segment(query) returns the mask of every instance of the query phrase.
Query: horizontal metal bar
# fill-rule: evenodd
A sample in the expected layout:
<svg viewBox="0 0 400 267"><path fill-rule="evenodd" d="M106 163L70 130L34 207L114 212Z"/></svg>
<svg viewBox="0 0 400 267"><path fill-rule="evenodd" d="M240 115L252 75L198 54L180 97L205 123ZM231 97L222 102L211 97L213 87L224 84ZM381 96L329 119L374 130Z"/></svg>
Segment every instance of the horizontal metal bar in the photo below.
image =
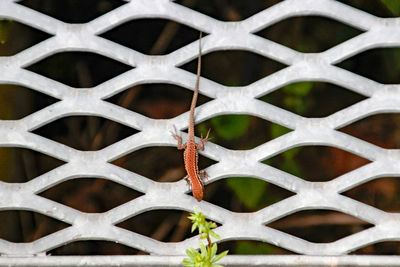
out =
<svg viewBox="0 0 400 267"><path fill-rule="evenodd" d="M280 266L360 266L400 266L400 256L361 256L357 255L337 256L313 256L291 255L234 255L223 258L219 263L227 267L232 266L236 267L243 266L267 266L271 267ZM21 267L34 266L182 266L182 260L185 256L46 256L24 257L9 257L5 256L0 258L0 266L17 266Z"/></svg>

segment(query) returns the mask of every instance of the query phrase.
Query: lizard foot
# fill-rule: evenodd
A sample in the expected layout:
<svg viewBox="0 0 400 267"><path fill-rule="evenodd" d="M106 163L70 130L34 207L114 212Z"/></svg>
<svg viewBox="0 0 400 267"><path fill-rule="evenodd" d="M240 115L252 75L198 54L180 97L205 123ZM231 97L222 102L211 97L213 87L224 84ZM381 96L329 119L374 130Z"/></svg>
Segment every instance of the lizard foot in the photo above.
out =
<svg viewBox="0 0 400 267"><path fill-rule="evenodd" d="M187 148L186 147L186 142L184 145L182 142L182 138L179 134L178 136L177 130L174 124L173 128L174 126L174 132L170 131L171 134L173 138L177 140L178 142L177 147L179 150Z"/></svg>
<svg viewBox="0 0 400 267"><path fill-rule="evenodd" d="M202 175L202 180L207 181L209 176L207 174L205 170L201 170L200 169L199 174Z"/></svg>
<svg viewBox="0 0 400 267"><path fill-rule="evenodd" d="M191 191L191 186L190 179L189 175L186 175L184 178L185 182L186 181L189 188Z"/></svg>
<svg viewBox="0 0 400 267"><path fill-rule="evenodd" d="M212 138L209 138L209 132L210 134L211 129L209 129L205 138L204 139L202 133L201 136L200 144L198 144L197 143L196 148L199 150L203 151L204 149L204 144L210 140Z"/></svg>

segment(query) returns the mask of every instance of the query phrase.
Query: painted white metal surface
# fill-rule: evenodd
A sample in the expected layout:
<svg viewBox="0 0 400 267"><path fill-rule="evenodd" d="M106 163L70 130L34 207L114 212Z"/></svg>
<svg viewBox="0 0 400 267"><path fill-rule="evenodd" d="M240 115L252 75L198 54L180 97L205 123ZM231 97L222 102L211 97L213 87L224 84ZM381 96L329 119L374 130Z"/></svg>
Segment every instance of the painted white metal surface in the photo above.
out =
<svg viewBox="0 0 400 267"><path fill-rule="evenodd" d="M222 237L221 241L242 239L266 242L294 252L311 256L227 256L223 262L232 265L296 266L343 265L372 266L400 266L400 257L344 256L350 252L373 243L400 240L400 214L388 213L344 196L339 193L375 178L386 176L400 176L400 150L385 149L335 130L374 113L400 112L400 85L384 85L332 65L368 49L400 45L400 18L380 18L332 0L287 0L239 22L222 22L167 0L134 0L85 24L68 24L20 5L12 0L0 0L0 17L14 20L46 32L54 36L13 56L0 58L0 83L18 84L62 100L17 121L0 121L0 146L22 147L38 151L67 162L63 165L26 183L16 184L0 183L0 210L28 210L38 212L70 224L72 226L29 243L14 243L0 239L0 265L31 266L36 265L84 265L102 266L106 264L156 266L163 262L176 266L180 263L181 256L186 248L198 246L197 238L192 238L176 243L165 243L113 226L119 222L149 210L164 209L191 210L196 205L211 219L221 224L215 231ZM289 66L247 86L227 87L202 77L200 93L214 99L196 109L196 123L221 114L248 113L284 126L294 131L247 151L233 151L208 142L202 154L218 162L207 169L210 183L223 178L240 176L255 177L295 192L293 196L253 213L235 213L204 201L200 203L186 194L187 188L184 181L173 183L158 183L107 162L144 147L157 146L176 146L176 141L168 134L175 124L179 130L187 127L188 112L169 120L152 119L102 100L137 84L167 82L193 90L195 75L177 67L196 58L198 51L197 41L164 56L148 56L100 37L98 35L127 21L140 18L163 18L173 20L209 34L202 41L204 54L217 50L244 49L271 58ZM289 17L303 15L318 15L331 18L359 29L365 32L324 52L308 54L301 53L253 34L263 28ZM328 182L309 182L261 163L265 159L296 146L315 144L334 146L368 159L371 163ZM74 50L94 52L117 60L135 68L93 88L75 89L22 68L55 53ZM256 99L288 84L307 80L329 82L366 96L364 100L324 118L305 118ZM140 132L98 151L90 152L79 151L30 132L50 122L70 115L97 115L130 126ZM82 176L91 177L102 177L140 191L144 195L104 213L98 214L85 213L36 195L60 182ZM371 223L373 227L330 243L312 243L264 225L299 210L320 208L337 210ZM71 257L33 256L77 240L107 240L117 242L158 256L128 257Z"/></svg>

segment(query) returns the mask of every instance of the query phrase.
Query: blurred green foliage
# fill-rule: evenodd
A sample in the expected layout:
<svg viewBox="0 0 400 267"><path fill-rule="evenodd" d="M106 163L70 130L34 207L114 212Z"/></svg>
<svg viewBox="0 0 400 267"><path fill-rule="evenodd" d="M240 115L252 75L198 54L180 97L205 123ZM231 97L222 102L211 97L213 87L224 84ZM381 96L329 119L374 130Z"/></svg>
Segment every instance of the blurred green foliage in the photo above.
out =
<svg viewBox="0 0 400 267"><path fill-rule="evenodd" d="M247 208L251 210L257 210L264 207L266 203L273 203L280 198L276 195L267 195L265 193L269 186L269 183L255 178L234 177L226 180L227 185L234 193L236 198ZM214 131L219 137L230 140L238 138L246 133L250 124L250 116L244 115L227 115L211 119ZM285 108L296 111L300 115L306 113L310 105L308 98L313 88L313 82L299 82L285 86L282 90L284 92L283 105ZM295 158L301 148L293 148L282 153L283 161L279 167L282 170L301 177L301 169ZM248 242L244 241L238 243L235 249L235 253L242 254L271 254L274 252L272 247L267 244L254 244L254 242ZM271 124L269 128L271 138L273 139L288 133L290 130L278 124ZM266 164L271 164L271 158L262 162Z"/></svg>
<svg viewBox="0 0 400 267"><path fill-rule="evenodd" d="M236 198L248 209L253 210L263 208L263 203L272 203L276 201L279 196L266 196L265 191L269 188L269 183L255 178L243 177L233 177L226 180L227 185L234 193ZM249 129L251 121L251 116L247 115L223 115L211 119L212 128L216 137L226 140L235 140L246 134ZM306 112L309 107L308 97L312 91L313 87L313 82L300 82L288 85L282 88L283 93L284 91L283 106L288 109L294 110L300 115ZM301 170L295 160L295 157L301 148L295 148L281 153L284 159L279 168L290 173L301 176ZM271 140L290 132L290 130L278 124L271 124L268 129ZM237 252L246 254L246 251L271 250L270 248L262 246L259 248L254 248L252 244L248 243L240 246ZM204 133L207 130L205 125L201 125L199 130ZM269 165L272 161L268 159L262 162Z"/></svg>
<svg viewBox="0 0 400 267"><path fill-rule="evenodd" d="M226 140L232 140L237 138L245 134L250 124L250 115L224 115L212 118L211 121L213 128L218 136Z"/></svg>
<svg viewBox="0 0 400 267"><path fill-rule="evenodd" d="M272 124L270 130L271 134L271 138L273 139L285 134L291 131L285 127L282 126L278 124Z"/></svg>
<svg viewBox="0 0 400 267"><path fill-rule="evenodd" d="M12 21L8 19L1 19L0 17L0 44L2 44L6 43L8 38Z"/></svg>
<svg viewBox="0 0 400 267"><path fill-rule="evenodd" d="M398 0L381 0L382 3L391 11L393 15L398 16L400 16L400 1Z"/></svg>
<svg viewBox="0 0 400 267"><path fill-rule="evenodd" d="M400 49L398 48L396 49L395 49L393 54L394 64L394 71L398 73L400 70Z"/></svg>
<svg viewBox="0 0 400 267"><path fill-rule="evenodd" d="M301 82L297 83L290 84L282 88L282 89L285 93L285 97L283 101L285 107L293 110L298 114L302 115L306 112L310 105L310 101L308 97L307 97L311 91L313 86L313 82Z"/></svg>
<svg viewBox="0 0 400 267"><path fill-rule="evenodd" d="M267 182L258 179L252 178L231 178L227 180L227 184L233 191L242 204L243 204L248 208L254 209L258 207L258 205L264 193L268 186Z"/></svg>
<svg viewBox="0 0 400 267"><path fill-rule="evenodd" d="M239 254L251 255L264 254L273 254L274 252L273 248L269 245L264 243L264 244L255 243L250 241L242 241L237 244L235 252Z"/></svg>

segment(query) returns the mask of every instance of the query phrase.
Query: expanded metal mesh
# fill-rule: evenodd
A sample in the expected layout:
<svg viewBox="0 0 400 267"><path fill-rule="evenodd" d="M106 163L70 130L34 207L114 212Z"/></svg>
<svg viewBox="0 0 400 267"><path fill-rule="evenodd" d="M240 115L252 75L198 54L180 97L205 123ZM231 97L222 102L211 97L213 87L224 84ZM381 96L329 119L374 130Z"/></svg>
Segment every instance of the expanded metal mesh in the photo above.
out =
<svg viewBox="0 0 400 267"><path fill-rule="evenodd" d="M286 256L260 261L261 256L246 258L225 258L227 264L258 264L269 262L285 265L306 264L350 264L359 265L400 264L400 258L347 256L341 256L373 243L400 240L400 214L385 212L342 195L340 193L375 178L400 175L400 150L385 149L335 130L374 113L400 112L400 85L384 85L332 65L368 49L400 45L400 18L380 18L332 0L286 0L239 22L223 22L167 0L134 0L87 23L81 24L68 24L18 4L11 0L0 0L0 17L14 20L48 33L54 36L13 56L0 57L0 83L17 84L62 100L16 121L0 120L0 146L28 148L62 160L67 163L26 183L0 183L0 210L27 210L37 212L67 223L71 226L29 243L15 243L0 239L0 264L30 265L36 262L27 256L42 255L36 264L121 264L135 264L131 258L117 257L115 262L109 259L63 257L58 261L43 256L47 251L71 242L82 240L103 240L114 241L158 256L141 256L136 264L180 264L176 257L159 257L165 255L183 255L187 247L198 247L197 236L175 243L166 243L114 226L118 223L149 210L170 209L189 211L196 205L210 219L222 224L215 231L222 237L221 242L231 240L256 240L272 244L297 253L316 256ZM196 124L221 114L249 114L285 126L293 131L250 150L240 151L230 150L208 142L203 155L218 162L206 169L210 177L207 184L229 177L254 177L292 191L295 195L252 213L233 212L204 201L199 203L188 194L185 181L170 183L159 183L109 163L115 159L144 147L159 146L175 146L176 142L168 132L174 128L183 129L188 126L188 112L174 118L165 120L152 119L102 100L138 84L149 83L170 83L193 90L195 75L177 67L196 58L198 54L198 40L164 56L148 56L98 36L98 35L127 21L140 18L160 18L169 19L207 33L202 42L203 55L218 50L247 50L275 60L289 66L247 86L227 87L202 77L200 92L213 100L196 108ZM360 29L365 32L324 52L305 54L252 34L287 17L317 15L327 17ZM89 51L112 58L135 68L92 88L78 90L22 68L61 51ZM339 148L368 159L371 163L326 182L309 182L260 162L296 146L310 145L327 145ZM367 97L366 99L324 118L306 118L256 99L286 85L297 81L320 81L332 83ZM103 117L136 129L140 132L98 151L80 151L32 133L34 129L68 115L93 115ZM145 195L103 213L86 213L36 195L55 185L77 177L101 177L137 190ZM330 209L352 215L375 226L330 243L312 243L264 225L282 217L304 209Z"/></svg>

